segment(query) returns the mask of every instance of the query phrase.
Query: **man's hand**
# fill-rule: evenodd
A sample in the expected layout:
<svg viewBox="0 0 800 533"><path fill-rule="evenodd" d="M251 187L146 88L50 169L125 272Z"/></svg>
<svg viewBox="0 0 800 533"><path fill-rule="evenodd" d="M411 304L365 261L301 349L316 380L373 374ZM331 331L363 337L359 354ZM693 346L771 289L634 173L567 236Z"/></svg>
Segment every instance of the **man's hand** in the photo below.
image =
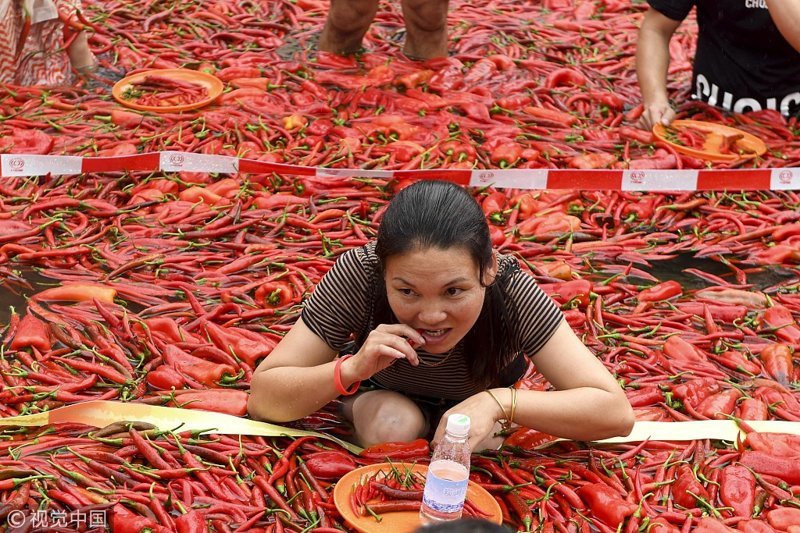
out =
<svg viewBox="0 0 800 533"><path fill-rule="evenodd" d="M647 130L651 130L655 124L660 124L667 126L672 122L676 114L667 101L651 103L644 103L644 110L639 122L640 127Z"/></svg>

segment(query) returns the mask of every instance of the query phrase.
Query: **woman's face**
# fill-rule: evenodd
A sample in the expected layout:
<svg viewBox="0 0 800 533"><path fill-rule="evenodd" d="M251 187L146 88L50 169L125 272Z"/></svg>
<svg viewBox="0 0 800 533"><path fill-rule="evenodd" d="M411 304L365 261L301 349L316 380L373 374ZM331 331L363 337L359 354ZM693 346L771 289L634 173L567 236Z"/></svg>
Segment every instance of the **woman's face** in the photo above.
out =
<svg viewBox="0 0 800 533"><path fill-rule="evenodd" d="M448 352L464 337L478 319L484 302L485 288L480 282L478 265L464 247L447 248L432 248L424 249L416 248L407 253L389 257L384 266L388 303L399 321L419 331L425 339L424 350L438 354ZM486 272L485 284L493 281L496 270L496 264Z"/></svg>

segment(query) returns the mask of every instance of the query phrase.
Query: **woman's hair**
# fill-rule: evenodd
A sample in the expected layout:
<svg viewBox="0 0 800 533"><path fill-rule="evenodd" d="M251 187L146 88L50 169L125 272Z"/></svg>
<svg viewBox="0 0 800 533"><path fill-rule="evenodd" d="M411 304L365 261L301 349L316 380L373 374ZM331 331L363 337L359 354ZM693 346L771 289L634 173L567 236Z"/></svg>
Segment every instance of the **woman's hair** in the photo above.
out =
<svg viewBox="0 0 800 533"><path fill-rule="evenodd" d="M383 270L388 258L419 249L437 248L441 249L464 248L479 267L480 282L484 283L484 275L493 263L493 251L488 225L482 209L468 191L457 185L443 181L420 181L405 188L392 199L381 220L375 250ZM490 385L496 382L502 369L511 361L513 353L501 353L502 339L508 337L508 318L504 303L504 281L498 279L487 288L482 310L476 323L465 337L466 353L469 359L472 378ZM368 325L370 331L376 324L396 322L388 303L382 271L377 281L373 313L375 324Z"/></svg>

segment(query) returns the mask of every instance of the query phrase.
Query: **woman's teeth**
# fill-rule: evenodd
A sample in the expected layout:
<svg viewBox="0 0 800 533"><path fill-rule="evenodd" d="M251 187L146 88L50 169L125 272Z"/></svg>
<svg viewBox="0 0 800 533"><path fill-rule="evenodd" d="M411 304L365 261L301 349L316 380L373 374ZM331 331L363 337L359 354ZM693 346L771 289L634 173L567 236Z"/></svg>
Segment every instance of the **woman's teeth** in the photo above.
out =
<svg viewBox="0 0 800 533"><path fill-rule="evenodd" d="M424 330L426 334L432 337L440 336L446 332L446 330L444 329L441 329L437 330Z"/></svg>

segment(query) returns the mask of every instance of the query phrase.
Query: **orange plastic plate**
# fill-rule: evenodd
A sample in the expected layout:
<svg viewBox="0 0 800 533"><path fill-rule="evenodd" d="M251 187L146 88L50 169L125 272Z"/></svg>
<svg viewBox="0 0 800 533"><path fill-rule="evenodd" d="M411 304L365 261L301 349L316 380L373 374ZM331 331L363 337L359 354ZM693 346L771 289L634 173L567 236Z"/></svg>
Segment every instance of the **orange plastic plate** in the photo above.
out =
<svg viewBox="0 0 800 533"><path fill-rule="evenodd" d="M427 465L415 465L404 463L383 463L361 467L343 476L334 488L334 502L339 512L349 526L361 533L413 533L421 524L418 512L398 512L381 514L382 518L379 523L372 515L364 517L357 515L350 505L350 496L355 486L363 479L369 478L381 471L389 472L393 467L403 472L409 469L424 475L427 471ZM491 516L486 519L497 524L502 524L502 513L500 507L491 494L470 480L466 497L479 508Z"/></svg>
<svg viewBox="0 0 800 533"><path fill-rule="evenodd" d="M653 133L660 140L668 144L678 152L705 160L720 162L736 162L754 158L764 154L767 148L764 142L757 137L739 129L731 127L708 122L691 120L674 120L669 127L676 129L688 127L704 132L706 136L702 149L689 147L669 141L667 127L657 123L653 128ZM727 145L730 149L730 153L722 153L721 150Z"/></svg>
<svg viewBox="0 0 800 533"><path fill-rule="evenodd" d="M222 92L224 88L223 82L214 76L206 73L187 69L153 69L143 71L127 77L117 82L112 89L112 95L123 106L143 111L160 112L181 112L200 108L213 102ZM142 105L130 100L126 100L122 96L133 82L142 80L149 75L157 75L172 79L196 84L204 86L208 92L208 97L192 103L180 105L152 106Z"/></svg>

